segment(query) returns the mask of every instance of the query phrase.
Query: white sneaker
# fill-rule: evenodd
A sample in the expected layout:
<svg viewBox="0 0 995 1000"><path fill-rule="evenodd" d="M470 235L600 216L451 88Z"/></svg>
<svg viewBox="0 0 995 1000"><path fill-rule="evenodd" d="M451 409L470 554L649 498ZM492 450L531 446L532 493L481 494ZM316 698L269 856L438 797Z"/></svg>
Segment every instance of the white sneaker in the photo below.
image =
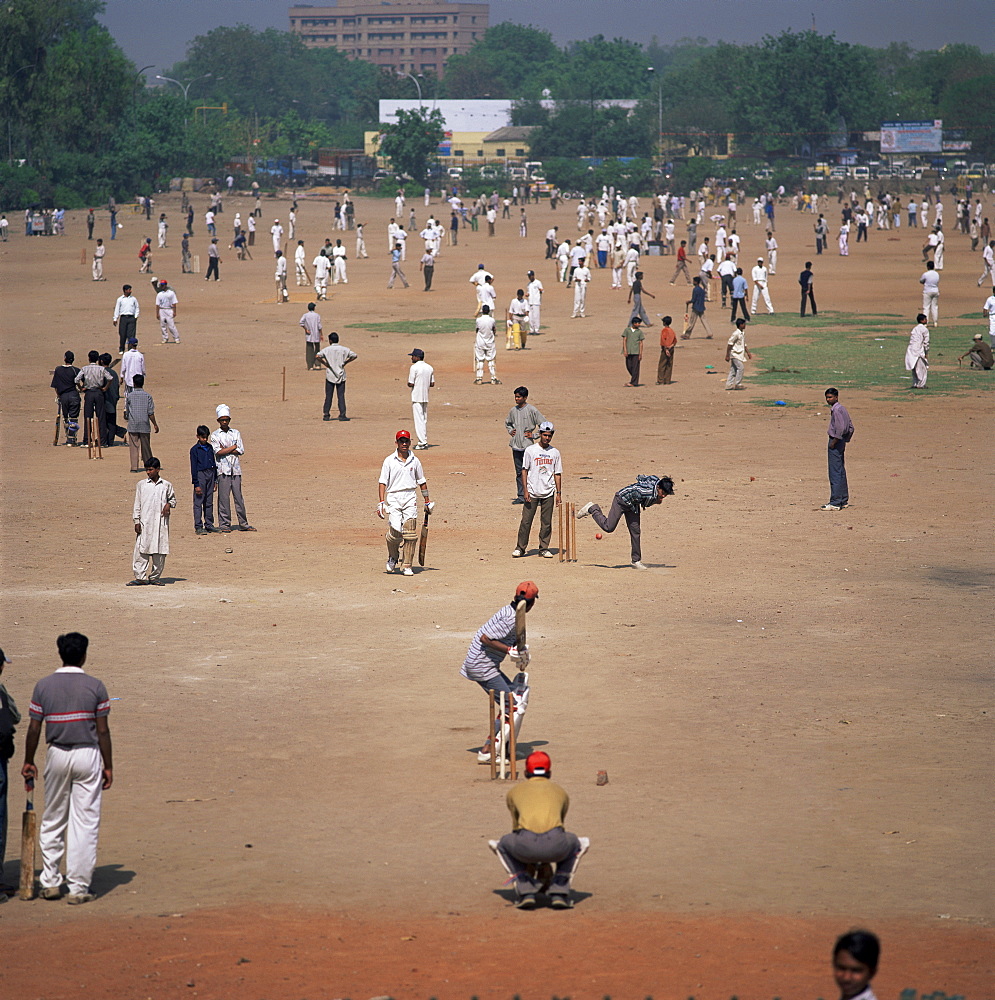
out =
<svg viewBox="0 0 995 1000"><path fill-rule="evenodd" d="M393 573L396 569L397 563L397 559L390 558L386 561L385 568L385 572L389 573Z"/></svg>
<svg viewBox="0 0 995 1000"><path fill-rule="evenodd" d="M841 507L836 505L830 504L824 504L820 509L824 511L837 511L842 509Z"/></svg>
<svg viewBox="0 0 995 1000"><path fill-rule="evenodd" d="M523 556L523 550L517 548L513 551L512 556L514 558L518 558Z"/></svg>
<svg viewBox="0 0 995 1000"><path fill-rule="evenodd" d="M547 550L543 550L540 554L543 558L552 559L554 554L548 549Z"/></svg>
<svg viewBox="0 0 995 1000"><path fill-rule="evenodd" d="M595 504L593 502L589 502L584 505L576 512L575 516L577 519L589 516L591 509Z"/></svg>
<svg viewBox="0 0 995 1000"><path fill-rule="evenodd" d="M646 570L649 568L640 561L635 561L631 564L633 568L639 570Z"/></svg>
<svg viewBox="0 0 995 1000"><path fill-rule="evenodd" d="M406 576L412 576L414 575L412 567L404 567L402 573Z"/></svg>

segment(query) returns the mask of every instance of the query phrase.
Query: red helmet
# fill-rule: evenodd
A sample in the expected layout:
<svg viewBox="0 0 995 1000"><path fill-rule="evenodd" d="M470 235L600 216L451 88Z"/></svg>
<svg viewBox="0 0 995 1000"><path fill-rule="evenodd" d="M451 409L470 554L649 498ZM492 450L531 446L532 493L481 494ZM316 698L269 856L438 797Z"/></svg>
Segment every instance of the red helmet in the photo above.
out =
<svg viewBox="0 0 995 1000"><path fill-rule="evenodd" d="M529 580L521 582L516 589L516 599L524 599L528 601L535 600L539 594L539 590L537 586L534 582Z"/></svg>
<svg viewBox="0 0 995 1000"><path fill-rule="evenodd" d="M526 760L525 769L527 778L535 776L549 777L551 769L551 762L548 754L542 751L535 751L530 754Z"/></svg>

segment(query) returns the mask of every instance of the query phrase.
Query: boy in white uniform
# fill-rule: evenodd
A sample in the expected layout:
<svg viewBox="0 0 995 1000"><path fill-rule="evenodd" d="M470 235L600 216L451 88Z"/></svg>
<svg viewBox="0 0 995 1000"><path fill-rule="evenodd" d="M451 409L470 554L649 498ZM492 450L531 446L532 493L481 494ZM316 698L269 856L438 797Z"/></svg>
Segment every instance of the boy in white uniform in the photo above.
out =
<svg viewBox="0 0 995 1000"><path fill-rule="evenodd" d="M378 483L379 491L378 517L389 520L386 535L388 555L385 572L393 573L401 556L400 545L404 540L403 575L413 576L412 565L418 534L416 486L420 488L428 513L434 509L434 504L429 501L427 482L420 461L410 453L410 432L400 429L395 436L396 450L384 459Z"/></svg>
<svg viewBox="0 0 995 1000"><path fill-rule="evenodd" d="M529 323L530 335L537 335L540 331L541 300L544 289L542 282L535 277L535 272L531 270L527 274L529 281L526 289L529 306Z"/></svg>
<svg viewBox="0 0 995 1000"><path fill-rule="evenodd" d="M407 383L410 388L415 432L418 442L415 446L415 450L423 450L428 448L427 435L427 412L430 388L434 387L434 369L424 361L425 354L423 350L415 348L409 355L413 362L409 370Z"/></svg>
<svg viewBox="0 0 995 1000"><path fill-rule="evenodd" d="M550 444L555 430L551 422L545 421L539 425L539 441L526 448L523 459L522 476L524 502L516 549L512 555L517 558L525 554L536 510L540 510L539 553L546 558L552 558L552 553L549 549L552 529L553 510L560 505L562 466L560 452Z"/></svg>
<svg viewBox="0 0 995 1000"><path fill-rule="evenodd" d="M476 319L476 336L474 348L475 370L475 385L483 384L483 377L484 361L488 363L491 378L490 383L496 385L502 384L496 376L495 362L496 354L495 329L496 325L489 306L484 305L482 309L482 314Z"/></svg>

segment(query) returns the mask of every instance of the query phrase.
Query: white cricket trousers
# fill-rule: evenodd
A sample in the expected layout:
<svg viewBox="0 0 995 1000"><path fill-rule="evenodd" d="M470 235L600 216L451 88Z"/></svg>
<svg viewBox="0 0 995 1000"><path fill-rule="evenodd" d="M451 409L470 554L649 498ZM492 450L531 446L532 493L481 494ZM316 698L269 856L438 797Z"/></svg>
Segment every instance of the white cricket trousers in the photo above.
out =
<svg viewBox="0 0 995 1000"><path fill-rule="evenodd" d="M939 292L923 291L923 300L922 311L927 317L927 323L932 322L934 326L938 324L938 302Z"/></svg>
<svg viewBox="0 0 995 1000"><path fill-rule="evenodd" d="M768 313L772 314L774 311L768 289L765 285L763 286L755 282L753 286L751 308L751 313L755 314L757 309L758 299L761 294L767 307Z"/></svg>
<svg viewBox="0 0 995 1000"><path fill-rule="evenodd" d="M428 402L416 402L412 401L412 407L415 436L418 444L427 444L427 416Z"/></svg>
<svg viewBox="0 0 995 1000"><path fill-rule="evenodd" d="M162 335L162 343L167 343L171 333L176 343L180 343L180 337L174 321L174 311L170 309L160 308L160 324Z"/></svg>
<svg viewBox="0 0 995 1000"><path fill-rule="evenodd" d="M529 304L529 324L530 334L535 335L540 332L540 326L541 304Z"/></svg>
<svg viewBox="0 0 995 1000"><path fill-rule="evenodd" d="M96 862L103 776L101 755L98 747L84 746L68 750L48 745L44 770L45 807L41 822L40 841L42 864L40 883L43 888L59 887L62 883L59 869L64 854L66 861L66 878L69 894L80 895L88 892Z"/></svg>

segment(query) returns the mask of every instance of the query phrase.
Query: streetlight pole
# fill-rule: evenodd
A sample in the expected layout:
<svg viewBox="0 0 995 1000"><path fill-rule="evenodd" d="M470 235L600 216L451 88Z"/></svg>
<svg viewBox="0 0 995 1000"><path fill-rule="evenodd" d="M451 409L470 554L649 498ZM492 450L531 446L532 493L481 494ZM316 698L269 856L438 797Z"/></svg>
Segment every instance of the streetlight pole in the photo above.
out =
<svg viewBox="0 0 995 1000"><path fill-rule="evenodd" d="M662 77L657 77L658 87L658 132L657 151L658 157L662 160L663 156L662 147ZM651 66L647 68L647 72L651 74L655 74L655 68Z"/></svg>
<svg viewBox="0 0 995 1000"><path fill-rule="evenodd" d="M193 83L213 76L213 73L209 72L202 76L192 79L185 84L178 80L157 74L156 79L162 80L173 83L180 87L183 92L184 101L188 101L188 92Z"/></svg>
<svg viewBox="0 0 995 1000"><path fill-rule="evenodd" d="M419 105L420 110L422 108L423 104L421 87L418 78L412 74L398 71L397 75L401 77L405 77L413 81L417 89Z"/></svg>

